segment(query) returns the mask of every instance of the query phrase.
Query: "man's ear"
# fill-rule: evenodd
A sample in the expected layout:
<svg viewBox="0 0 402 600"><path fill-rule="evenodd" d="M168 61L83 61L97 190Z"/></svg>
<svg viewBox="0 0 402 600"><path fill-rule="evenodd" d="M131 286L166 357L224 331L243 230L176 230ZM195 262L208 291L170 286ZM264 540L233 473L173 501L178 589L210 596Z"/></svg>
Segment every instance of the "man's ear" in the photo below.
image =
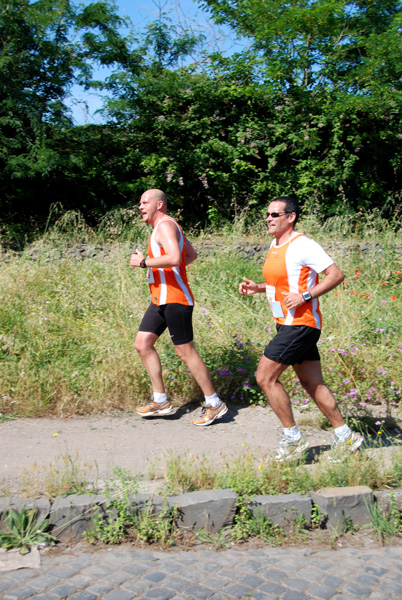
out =
<svg viewBox="0 0 402 600"><path fill-rule="evenodd" d="M293 212L289 214L289 222L292 223L296 220L296 214L297 213Z"/></svg>

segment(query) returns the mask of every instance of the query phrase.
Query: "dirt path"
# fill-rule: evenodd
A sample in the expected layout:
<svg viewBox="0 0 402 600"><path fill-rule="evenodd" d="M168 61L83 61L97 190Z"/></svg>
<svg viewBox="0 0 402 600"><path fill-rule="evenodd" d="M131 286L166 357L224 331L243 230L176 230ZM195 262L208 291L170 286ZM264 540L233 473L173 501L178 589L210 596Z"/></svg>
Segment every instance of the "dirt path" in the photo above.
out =
<svg viewBox="0 0 402 600"><path fill-rule="evenodd" d="M194 427L192 420L199 410L199 406L192 405L178 408L174 414L161 418L143 419L135 414L126 414L115 416L95 416L64 419L21 419L0 423L0 493L17 493L25 473L42 471L64 455L70 455L76 463L85 466L89 480L105 480L112 478L114 467L119 466L139 475L145 480L149 480L149 469L152 464L159 475L163 475L163 454L170 449L178 454L204 455L207 460L218 460L222 455L235 456L245 451L245 446L257 454L265 455L277 446L281 433L278 421L272 411L265 407L245 407L233 406L222 419L207 427ZM328 451L332 436L331 432L315 430L310 427L303 427L308 431L310 447Z"/></svg>

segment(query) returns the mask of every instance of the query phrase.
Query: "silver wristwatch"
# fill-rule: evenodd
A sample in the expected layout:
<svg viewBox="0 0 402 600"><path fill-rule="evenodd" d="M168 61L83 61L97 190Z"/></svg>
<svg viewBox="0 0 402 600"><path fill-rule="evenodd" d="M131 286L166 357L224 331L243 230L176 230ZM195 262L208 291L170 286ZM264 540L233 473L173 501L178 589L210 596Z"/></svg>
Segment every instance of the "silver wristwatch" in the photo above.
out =
<svg viewBox="0 0 402 600"><path fill-rule="evenodd" d="M305 291L301 294L305 302L308 302L312 300L312 297L310 292L309 291Z"/></svg>

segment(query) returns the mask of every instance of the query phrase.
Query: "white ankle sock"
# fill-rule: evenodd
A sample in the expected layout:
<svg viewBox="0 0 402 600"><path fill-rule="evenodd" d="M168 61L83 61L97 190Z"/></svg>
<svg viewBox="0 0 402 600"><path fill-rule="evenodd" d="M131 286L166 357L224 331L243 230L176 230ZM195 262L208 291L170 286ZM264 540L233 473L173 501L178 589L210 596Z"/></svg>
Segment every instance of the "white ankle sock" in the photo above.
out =
<svg viewBox="0 0 402 600"><path fill-rule="evenodd" d="M285 428L284 427L283 432L285 436L290 438L295 441L299 440L301 436L301 433L296 424L294 427L290 428Z"/></svg>
<svg viewBox="0 0 402 600"><path fill-rule="evenodd" d="M215 408L219 405L220 401L220 399L216 392L211 396L204 396L205 400L205 404L214 408Z"/></svg>
<svg viewBox="0 0 402 600"><path fill-rule="evenodd" d="M165 393L155 393L154 391L153 395L153 399L156 403L161 404L163 404L167 399L167 394Z"/></svg>
<svg viewBox="0 0 402 600"><path fill-rule="evenodd" d="M342 426L334 429L334 431L335 435L339 438L344 438L349 435L351 431L348 425L346 424L345 424Z"/></svg>

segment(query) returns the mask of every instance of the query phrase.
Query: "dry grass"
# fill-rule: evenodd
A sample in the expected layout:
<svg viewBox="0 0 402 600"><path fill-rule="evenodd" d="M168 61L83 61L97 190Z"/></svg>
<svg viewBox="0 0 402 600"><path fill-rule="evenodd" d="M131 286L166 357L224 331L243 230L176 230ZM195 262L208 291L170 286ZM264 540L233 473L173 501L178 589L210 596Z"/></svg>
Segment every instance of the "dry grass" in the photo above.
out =
<svg viewBox="0 0 402 600"><path fill-rule="evenodd" d="M120 242L108 242L108 252L99 257L73 258L70 251L81 237L89 247L97 248L100 240L79 221L72 219L70 224L77 237L65 236L66 222L50 231L29 254L8 256L0 272L0 414L5 415L42 416L51 414L61 416L118 410L129 410L148 399L150 392L149 380L133 346L139 322L149 302L149 293L143 271L128 267L129 254L137 246L145 249L148 231L136 225L122 236ZM402 245L401 235L370 221L362 225L357 239L345 230L347 223L339 222L329 236L329 221L324 232L310 217L299 226L327 246L346 276L346 284L322 298L324 326L320 347L326 380L344 406L355 412L376 401L390 405L399 404L401 388L400 378L402 318L400 256L395 250ZM272 335L274 326L263 294L250 298L241 298L238 293L238 283L244 275L261 282L262 256L244 257L240 250L246 243L268 241L263 227L245 234L240 223L229 231L200 236L194 242L200 253L199 261L189 267L189 277L196 299L194 322L196 347L210 368L217 390L230 402L263 402L264 398L255 382L254 372L263 348ZM158 342L169 395L176 405L199 398L199 391L165 335ZM282 377L297 406L309 400L289 369Z"/></svg>

